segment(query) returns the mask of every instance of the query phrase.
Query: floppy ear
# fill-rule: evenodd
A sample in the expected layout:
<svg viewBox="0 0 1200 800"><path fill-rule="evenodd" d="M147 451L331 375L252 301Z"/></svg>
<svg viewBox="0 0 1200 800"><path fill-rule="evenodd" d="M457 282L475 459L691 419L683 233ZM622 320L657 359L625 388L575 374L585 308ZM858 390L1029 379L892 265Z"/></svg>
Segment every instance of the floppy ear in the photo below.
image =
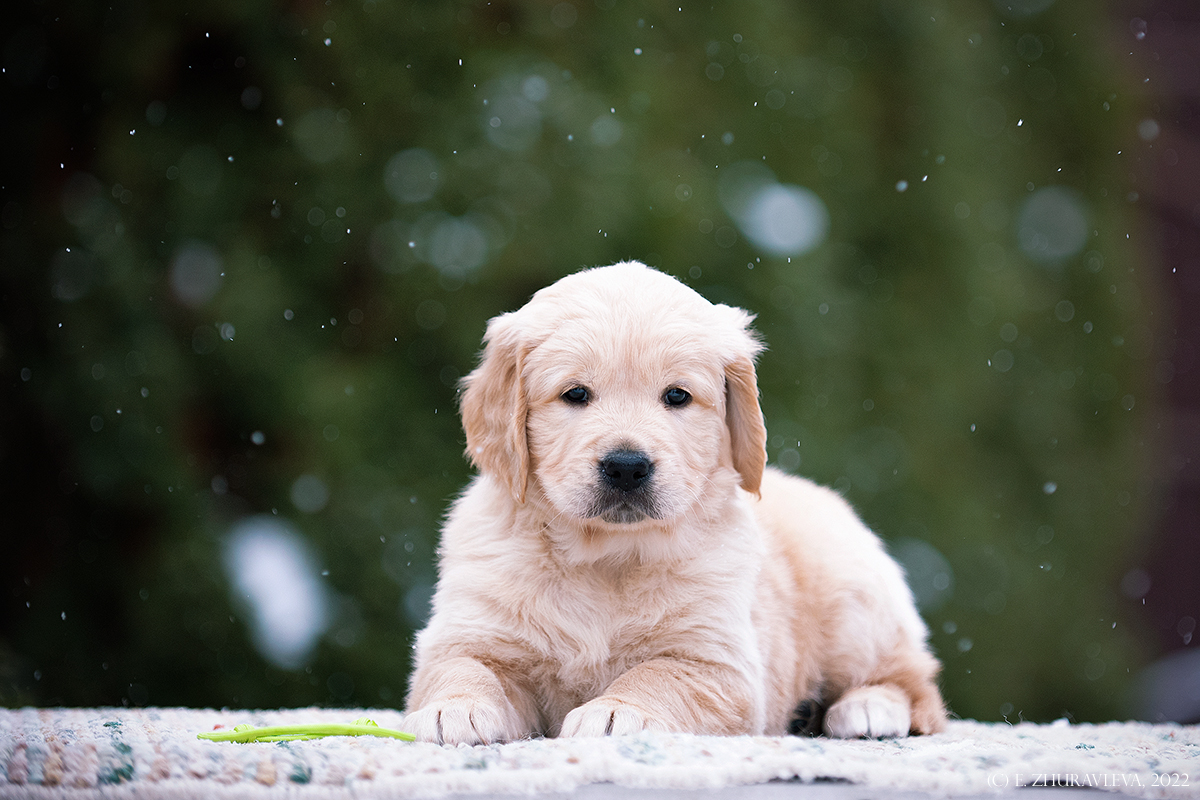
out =
<svg viewBox="0 0 1200 800"><path fill-rule="evenodd" d="M733 453L733 467L742 478L742 488L757 495L762 481L762 470L767 467L767 426L762 420L762 409L758 403L758 380L754 366L754 359L763 346L750 330L750 324L754 317L738 308L719 306L727 313L733 312L733 324L737 330L733 343L734 358L725 366L725 424L730 430L730 441Z"/></svg>
<svg viewBox="0 0 1200 800"><path fill-rule="evenodd" d="M758 392L753 355L742 355L727 365L725 372L726 382L726 423L730 433L733 465L741 477L741 486L747 491L758 495L766 458L766 429L758 399Z"/></svg>
<svg viewBox="0 0 1200 800"><path fill-rule="evenodd" d="M466 454L477 469L498 479L509 488L517 502L524 503L528 478L529 460L526 432L527 405L522 375L526 348L509 313L490 320L484 339L485 345L480 365L463 379L460 409L467 442Z"/></svg>

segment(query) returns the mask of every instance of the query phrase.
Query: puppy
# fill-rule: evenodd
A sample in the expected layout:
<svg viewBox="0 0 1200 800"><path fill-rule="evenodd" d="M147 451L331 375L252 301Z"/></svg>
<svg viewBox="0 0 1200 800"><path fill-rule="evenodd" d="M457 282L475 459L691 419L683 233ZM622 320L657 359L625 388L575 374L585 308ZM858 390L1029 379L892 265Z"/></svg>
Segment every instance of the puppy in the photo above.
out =
<svg viewBox="0 0 1200 800"><path fill-rule="evenodd" d="M934 679L940 667L926 646L927 633L898 566L838 494L764 466L766 433L758 401L754 360L761 346L748 327L753 317L740 309L712 304L676 280L634 261L576 273L536 293L525 307L490 320L480 365L462 381L461 409L469 457L480 473L451 509L442 532L439 579L429 625L417 636L405 727L422 740L447 744L500 742L537 735L596 736L652 730L719 734L783 734L813 724L813 709L826 708L822 730L836 737L891 737L939 731L946 713Z"/></svg>

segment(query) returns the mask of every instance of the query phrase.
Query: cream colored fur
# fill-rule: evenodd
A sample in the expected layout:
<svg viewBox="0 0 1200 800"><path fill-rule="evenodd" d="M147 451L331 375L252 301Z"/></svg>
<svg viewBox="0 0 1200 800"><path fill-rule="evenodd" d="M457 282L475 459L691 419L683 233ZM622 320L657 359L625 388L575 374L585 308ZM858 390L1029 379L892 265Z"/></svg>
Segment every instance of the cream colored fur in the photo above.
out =
<svg viewBox="0 0 1200 800"><path fill-rule="evenodd" d="M939 665L926 648L926 632L898 566L838 494L765 467L765 431L757 397L754 360L761 346L748 329L752 316L738 309L712 303L663 273L632 262L575 273L538 292L525 307L490 321L480 366L465 379L461 404L469 455L481 472L451 509L442 532L439 579L429 624L417 637L405 727L424 741L484 744L536 735L595 736L651 729L716 734L783 734L801 701L819 700L828 706L823 730L833 736L896 736L940 730L945 714L935 680ZM627 492L607 488L599 464L616 451L644 454L653 468L645 484ZM671 404L664 400L669 389L685 390L691 402ZM572 389L586 389L586 402L568 401Z"/></svg>

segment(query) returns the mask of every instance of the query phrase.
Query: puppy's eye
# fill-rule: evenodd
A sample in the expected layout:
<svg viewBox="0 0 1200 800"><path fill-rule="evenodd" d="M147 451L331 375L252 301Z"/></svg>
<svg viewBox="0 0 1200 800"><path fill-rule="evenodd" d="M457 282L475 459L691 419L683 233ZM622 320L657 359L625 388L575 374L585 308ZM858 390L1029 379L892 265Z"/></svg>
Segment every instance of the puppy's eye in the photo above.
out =
<svg viewBox="0 0 1200 800"><path fill-rule="evenodd" d="M569 389L561 395L562 399L569 404L574 405L585 405L590 399L590 393L586 388L577 386Z"/></svg>
<svg viewBox="0 0 1200 800"><path fill-rule="evenodd" d="M687 391L677 387L673 387L665 391L663 397L663 401L667 406L676 407L685 406L692 401L692 396Z"/></svg>

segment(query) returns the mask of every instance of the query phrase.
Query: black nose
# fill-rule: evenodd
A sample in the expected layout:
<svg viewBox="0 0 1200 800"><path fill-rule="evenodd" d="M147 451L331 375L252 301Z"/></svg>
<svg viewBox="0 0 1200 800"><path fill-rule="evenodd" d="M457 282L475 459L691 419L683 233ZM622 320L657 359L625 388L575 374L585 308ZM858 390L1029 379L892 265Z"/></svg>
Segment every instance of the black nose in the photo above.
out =
<svg viewBox="0 0 1200 800"><path fill-rule="evenodd" d="M600 470L605 482L614 488L626 492L638 489L648 480L653 470L652 462L643 452L632 450L618 450L610 453L600 461Z"/></svg>

